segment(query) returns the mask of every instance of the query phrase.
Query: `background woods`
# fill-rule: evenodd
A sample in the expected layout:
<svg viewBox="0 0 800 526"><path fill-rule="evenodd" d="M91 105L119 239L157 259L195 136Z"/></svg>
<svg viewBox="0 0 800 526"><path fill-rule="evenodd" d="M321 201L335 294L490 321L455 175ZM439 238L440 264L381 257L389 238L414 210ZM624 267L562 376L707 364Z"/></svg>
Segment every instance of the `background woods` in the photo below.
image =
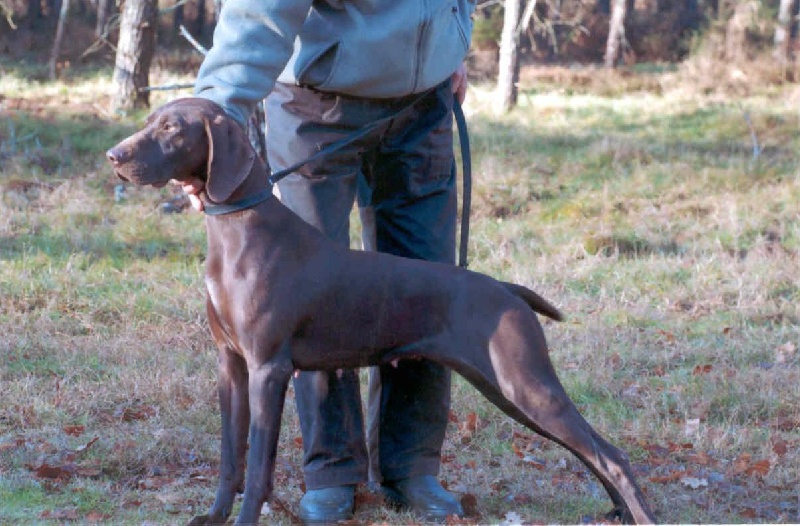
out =
<svg viewBox="0 0 800 526"><path fill-rule="evenodd" d="M798 31L800 27L800 2L796 0L511 0L502 1L479 1L471 63L472 76L498 78L497 110L505 111L516 103L515 87L521 64L602 64L608 68L646 63L677 63L693 53L703 52L716 62L767 71L767 82L794 81L797 76ZM219 4L211 0L161 1L157 6L154 0L127 0L118 4L108 0L0 0L5 18L0 19L0 52L15 60L41 56L42 50L49 49L48 74L54 79L64 67L91 60L116 61L115 110L147 104L147 75L151 60L178 56L187 69L196 66L198 57L188 58L189 43L178 35L182 25L203 45L209 45ZM70 38L63 39L65 30Z"/></svg>

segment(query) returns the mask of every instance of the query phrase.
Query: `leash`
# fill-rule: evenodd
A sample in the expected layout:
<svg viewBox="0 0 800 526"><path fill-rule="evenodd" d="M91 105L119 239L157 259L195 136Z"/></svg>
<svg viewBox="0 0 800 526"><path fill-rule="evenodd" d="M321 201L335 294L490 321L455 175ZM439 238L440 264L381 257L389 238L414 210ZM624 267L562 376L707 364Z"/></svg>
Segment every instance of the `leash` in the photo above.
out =
<svg viewBox="0 0 800 526"><path fill-rule="evenodd" d="M455 99L453 109L458 132L460 148L462 159L462 203L460 237L458 265L463 268L468 268L468 247L472 186L471 152L466 120L460 103Z"/></svg>
<svg viewBox="0 0 800 526"><path fill-rule="evenodd" d="M468 246L472 183L471 170L471 153L466 120L461 106L458 100L454 100L453 111L457 127L462 160L462 169L463 187L459 252L458 265L464 268L468 266L467 256ZM277 172L271 173L268 179L270 185L274 185L285 177L309 163L331 154L349 145L373 131L382 125L398 117L402 112L411 107L424 98L430 92L425 92L419 97L393 114L370 123L366 125L340 140L327 145L309 157ZM224 215L252 208L273 196L271 187L254 195L232 203L217 204L209 202L205 197L205 191L202 195L205 214L213 216Z"/></svg>

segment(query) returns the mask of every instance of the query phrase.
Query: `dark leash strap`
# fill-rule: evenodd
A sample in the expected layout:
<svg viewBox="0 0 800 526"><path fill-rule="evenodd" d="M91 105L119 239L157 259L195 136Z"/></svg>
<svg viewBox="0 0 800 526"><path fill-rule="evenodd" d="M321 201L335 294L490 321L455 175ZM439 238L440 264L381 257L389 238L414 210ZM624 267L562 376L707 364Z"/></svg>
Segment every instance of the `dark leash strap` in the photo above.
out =
<svg viewBox="0 0 800 526"><path fill-rule="evenodd" d="M457 126L462 159L463 175L463 188L460 239L458 265L465 268L468 264L467 259L472 182L471 171L471 155L466 120L460 103L455 99L453 109L454 116ZM288 175L296 171L307 164L325 157L347 146L364 137L382 125L398 117L402 112L411 107L424 98L430 92L426 92L409 104L389 116L379 119L368 124L340 140L327 145L311 156L286 168L270 174L268 180L272 186ZM270 187L254 195L233 203L214 204L204 198L204 210L207 215L223 215L248 209L269 199L272 195L272 188Z"/></svg>
<svg viewBox="0 0 800 526"><path fill-rule="evenodd" d="M468 247L472 185L471 155L469 139L466 120L461 106L457 99L455 100L453 110L458 132L460 148L462 160L462 180L463 178L461 220L458 265L463 268L467 268L468 264Z"/></svg>

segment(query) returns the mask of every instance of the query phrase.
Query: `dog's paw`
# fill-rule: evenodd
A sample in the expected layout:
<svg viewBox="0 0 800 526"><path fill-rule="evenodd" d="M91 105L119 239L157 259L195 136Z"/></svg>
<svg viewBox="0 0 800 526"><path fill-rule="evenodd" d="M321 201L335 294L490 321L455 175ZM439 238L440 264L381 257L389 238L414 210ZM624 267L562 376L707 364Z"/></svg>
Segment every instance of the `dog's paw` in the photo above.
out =
<svg viewBox="0 0 800 526"><path fill-rule="evenodd" d="M192 518L187 524L187 526L202 526L219 525L223 525L227 522L227 518L225 518L209 514L205 515L199 515Z"/></svg>

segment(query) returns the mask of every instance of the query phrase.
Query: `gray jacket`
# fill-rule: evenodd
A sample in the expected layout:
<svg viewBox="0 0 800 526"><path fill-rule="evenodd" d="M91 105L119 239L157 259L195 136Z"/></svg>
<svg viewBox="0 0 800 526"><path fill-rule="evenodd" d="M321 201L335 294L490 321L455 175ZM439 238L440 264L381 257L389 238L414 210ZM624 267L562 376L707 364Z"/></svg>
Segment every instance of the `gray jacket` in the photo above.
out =
<svg viewBox="0 0 800 526"><path fill-rule="evenodd" d="M470 43L472 28L470 16L475 9L475 0L226 0L214 34L214 44L201 65L195 87L195 95L215 101L242 124L256 104L270 92L276 80L347 95L375 98L399 97L424 91L446 80L464 60Z"/></svg>

